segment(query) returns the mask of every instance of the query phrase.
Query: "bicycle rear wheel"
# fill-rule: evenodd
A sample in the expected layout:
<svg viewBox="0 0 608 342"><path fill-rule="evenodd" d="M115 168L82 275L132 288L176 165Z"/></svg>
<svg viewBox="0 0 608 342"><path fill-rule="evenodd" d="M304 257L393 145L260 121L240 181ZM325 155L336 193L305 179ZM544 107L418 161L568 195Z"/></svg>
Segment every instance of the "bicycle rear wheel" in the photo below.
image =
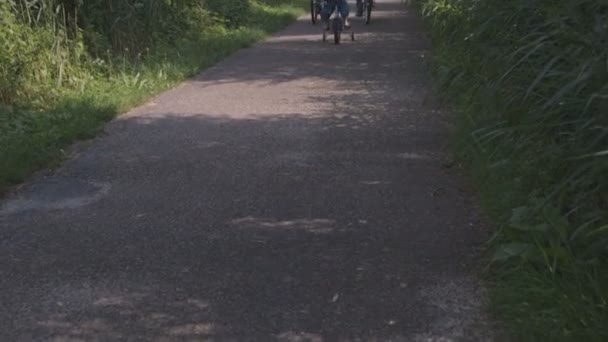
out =
<svg viewBox="0 0 608 342"><path fill-rule="evenodd" d="M340 17L336 17L332 20L331 27L334 34L334 40L335 44L340 44L341 36L341 35L343 28L344 23L342 18Z"/></svg>

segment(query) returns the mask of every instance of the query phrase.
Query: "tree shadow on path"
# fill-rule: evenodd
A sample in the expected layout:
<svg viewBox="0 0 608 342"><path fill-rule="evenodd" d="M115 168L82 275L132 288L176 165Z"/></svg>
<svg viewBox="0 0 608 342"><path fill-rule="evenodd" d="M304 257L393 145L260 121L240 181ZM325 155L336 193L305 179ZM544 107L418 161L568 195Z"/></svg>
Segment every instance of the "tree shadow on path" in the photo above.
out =
<svg viewBox="0 0 608 342"><path fill-rule="evenodd" d="M404 16L404 23L380 16L372 28L377 35L338 47L311 44L303 38L275 39L240 52L207 72L109 124L104 135L74 151L74 156L51 176L38 178L6 202L0 210L0 334L3 340L105 341L110 340L193 341L209 340L360 341L459 339L480 340L481 300L478 285L468 271L480 243L485 240L476 209L447 157L447 113L428 98L430 93L418 51L425 46L415 30L406 27L411 13L395 14ZM278 37L305 30L300 23Z"/></svg>

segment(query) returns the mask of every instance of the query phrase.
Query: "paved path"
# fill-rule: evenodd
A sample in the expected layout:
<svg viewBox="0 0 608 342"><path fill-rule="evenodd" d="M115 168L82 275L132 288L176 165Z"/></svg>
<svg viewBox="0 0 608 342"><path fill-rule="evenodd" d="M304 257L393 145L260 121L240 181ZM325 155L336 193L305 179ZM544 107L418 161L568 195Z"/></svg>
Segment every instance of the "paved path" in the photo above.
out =
<svg viewBox="0 0 608 342"><path fill-rule="evenodd" d="M354 20L359 40L338 46L320 43L320 32L307 21L298 22L267 41L241 51L192 80L109 124L103 136L76 149L78 153L53 174L35 179L15 195L5 200L0 213L0 341L144 341L256 340L261 341L412 341L485 340L479 327L481 296L470 270L475 267L474 255L484 238L472 201L463 189L462 177L449 164L447 148L448 117L431 95L422 61L428 47L416 16L394 0L379 1L371 27Z"/></svg>

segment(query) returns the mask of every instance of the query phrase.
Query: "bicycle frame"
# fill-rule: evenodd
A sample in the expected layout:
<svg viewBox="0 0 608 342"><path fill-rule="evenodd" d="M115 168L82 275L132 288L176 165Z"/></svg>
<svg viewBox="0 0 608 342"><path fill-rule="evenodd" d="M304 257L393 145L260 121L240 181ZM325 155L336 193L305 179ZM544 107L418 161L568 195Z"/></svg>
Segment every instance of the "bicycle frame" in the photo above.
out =
<svg viewBox="0 0 608 342"><path fill-rule="evenodd" d="M326 4L327 0L310 0L311 8L310 7L311 12L311 16L312 24L316 24L318 16L320 15L323 7Z"/></svg>
<svg viewBox="0 0 608 342"><path fill-rule="evenodd" d="M317 13L321 13L321 11L326 2L326 0L314 0L314 5L317 11Z"/></svg>
<svg viewBox="0 0 608 342"><path fill-rule="evenodd" d="M365 15L365 20L366 24L369 24L371 19L371 13L372 9L374 6L374 0L357 0L357 16L361 16Z"/></svg>
<svg viewBox="0 0 608 342"><path fill-rule="evenodd" d="M329 32L332 32L334 36L334 40L335 44L340 44L341 36L344 31L346 30L345 23L346 18L343 17L339 10L339 8L336 4L331 14L327 18L329 25ZM353 30L349 29L351 41L355 41L355 35ZM323 30L323 41L326 41L328 31ZM324 4L327 5L327 1L324 0Z"/></svg>
<svg viewBox="0 0 608 342"><path fill-rule="evenodd" d="M329 18L331 25L331 31L334 32L342 32L344 29L344 19L341 14L338 10L338 6L335 6L333 11Z"/></svg>

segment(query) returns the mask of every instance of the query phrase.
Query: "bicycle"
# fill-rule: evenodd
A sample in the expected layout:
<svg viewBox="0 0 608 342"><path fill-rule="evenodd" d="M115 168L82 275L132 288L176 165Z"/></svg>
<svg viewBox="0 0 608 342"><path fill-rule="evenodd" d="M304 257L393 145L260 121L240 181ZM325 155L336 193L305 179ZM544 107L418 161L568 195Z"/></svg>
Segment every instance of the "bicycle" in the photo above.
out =
<svg viewBox="0 0 608 342"><path fill-rule="evenodd" d="M330 22L330 27L329 31L333 32L334 38L334 44L340 44L341 39L341 35L345 30L345 19L338 10L338 6L335 6L334 10L327 20L331 21ZM351 27L350 32L350 36L352 41L356 40L354 32ZM323 42L327 42L327 32L324 28L323 33Z"/></svg>
<svg viewBox="0 0 608 342"><path fill-rule="evenodd" d="M357 0L357 16L359 17L363 16L364 12L366 14L365 21L366 24L370 24L371 18L372 8L376 6L375 5L374 0Z"/></svg>
<svg viewBox="0 0 608 342"><path fill-rule="evenodd" d="M317 21L317 20L321 14L321 11L323 6L325 1L327 0L310 0L310 6L311 20L313 25L315 25Z"/></svg>

